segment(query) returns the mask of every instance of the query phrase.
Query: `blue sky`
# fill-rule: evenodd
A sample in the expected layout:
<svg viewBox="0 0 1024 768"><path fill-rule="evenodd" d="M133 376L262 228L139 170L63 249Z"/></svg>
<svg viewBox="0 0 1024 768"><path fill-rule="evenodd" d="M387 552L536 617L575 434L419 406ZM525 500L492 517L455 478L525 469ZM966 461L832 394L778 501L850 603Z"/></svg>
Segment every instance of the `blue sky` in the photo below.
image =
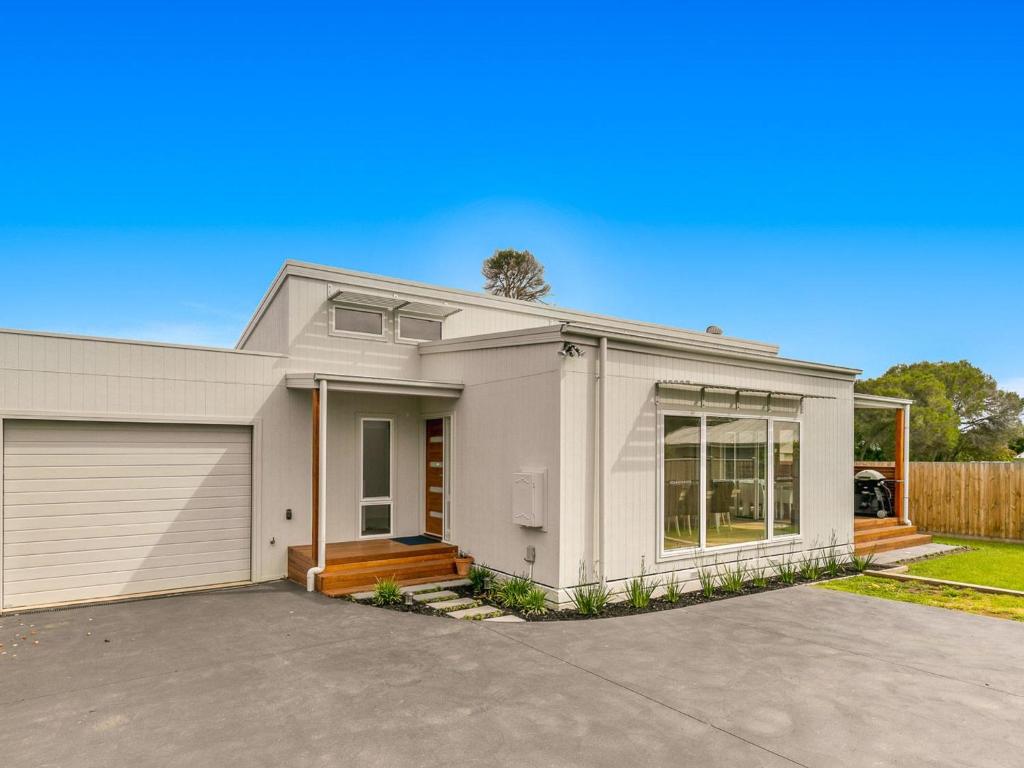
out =
<svg viewBox="0 0 1024 768"><path fill-rule="evenodd" d="M1024 392L1024 98L1024 5L1017 3L890 2L464 3L53 3L7 2L0 11L0 259L4 263L0 326L231 345L282 260L296 258L467 288L480 287L479 262L496 247L530 248L546 264L557 304L694 328L717 322L730 334L778 342L784 355L853 365L873 376L895 362L967 358Z"/></svg>

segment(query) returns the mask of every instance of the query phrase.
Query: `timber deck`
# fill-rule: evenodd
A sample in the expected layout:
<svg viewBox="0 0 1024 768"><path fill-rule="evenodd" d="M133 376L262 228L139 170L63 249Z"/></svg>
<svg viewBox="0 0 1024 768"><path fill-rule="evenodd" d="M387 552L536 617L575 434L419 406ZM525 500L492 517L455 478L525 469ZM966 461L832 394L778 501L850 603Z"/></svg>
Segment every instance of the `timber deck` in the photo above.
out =
<svg viewBox="0 0 1024 768"><path fill-rule="evenodd" d="M326 569L316 577L315 588L327 596L338 597L357 592L373 590L378 578L394 578L402 586L454 578L456 573L455 559L458 553L456 546L440 542L407 545L388 539L330 543L326 547ZM305 586L307 572L314 564L310 545L288 547L288 576L290 580Z"/></svg>

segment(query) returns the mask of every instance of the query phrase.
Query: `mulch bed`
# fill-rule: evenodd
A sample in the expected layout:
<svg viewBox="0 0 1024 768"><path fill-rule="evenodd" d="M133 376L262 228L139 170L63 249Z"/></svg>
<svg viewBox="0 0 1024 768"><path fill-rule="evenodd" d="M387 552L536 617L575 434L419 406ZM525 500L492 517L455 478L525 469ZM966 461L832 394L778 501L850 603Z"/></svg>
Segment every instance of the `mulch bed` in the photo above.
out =
<svg viewBox="0 0 1024 768"><path fill-rule="evenodd" d="M766 586L758 588L748 582L740 592L728 592L717 587L712 596L708 597L699 590L684 593L676 603L670 603L660 598L653 599L647 608L636 608L628 602L610 602L602 613L595 615L580 614L572 607L559 610L551 610L543 614L526 614L517 609L501 607L503 613L514 615L531 622L584 620L594 620L658 612L765 592L859 574L855 569L848 568L836 576L823 575L816 579L811 580L798 577L794 584L784 584L776 577L768 578ZM444 615L430 608L427 604L419 603L409 606L399 604L378 607L399 612L439 616ZM447 588L459 596L473 598L483 603L498 604L474 593L471 586ZM365 605L373 605L369 600L360 602Z"/></svg>

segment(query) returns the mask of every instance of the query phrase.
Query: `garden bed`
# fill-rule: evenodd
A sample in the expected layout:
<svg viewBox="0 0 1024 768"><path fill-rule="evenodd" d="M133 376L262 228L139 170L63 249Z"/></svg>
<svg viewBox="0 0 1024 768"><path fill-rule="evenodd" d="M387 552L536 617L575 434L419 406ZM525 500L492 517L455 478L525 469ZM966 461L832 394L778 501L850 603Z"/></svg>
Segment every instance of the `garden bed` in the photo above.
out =
<svg viewBox="0 0 1024 768"><path fill-rule="evenodd" d="M760 588L749 583L738 591L726 591L719 587L709 596L699 589L683 593L677 601L670 602L660 597L651 599L650 604L644 608L635 607L627 600L610 602L602 612L595 614L584 614L572 607L549 611L541 614L528 614L515 608L502 608L507 613L516 615L528 621L555 621L594 620L659 612L778 590L805 584L811 584L856 575L857 571L852 568L834 576L824 575L814 579L798 578L793 584L785 584L775 577L768 579L766 584Z"/></svg>
<svg viewBox="0 0 1024 768"><path fill-rule="evenodd" d="M840 571L833 574L823 573L814 578L798 576L790 583L786 583L777 576L765 578L761 587L748 581L739 589L728 590L718 586L709 593L699 589L681 593L674 602L661 597L652 597L646 607L637 607L627 600L610 601L597 613L582 613L574 607L547 610L543 612L525 610L516 606L505 605L494 596L468 586L446 588L460 597L473 599L481 604L498 606L504 614L516 616L530 622L592 620L653 613L782 589L790 587L842 579L862 573L847 563ZM444 617L443 613L431 608L429 603L414 602L412 606L400 602L376 606L388 610ZM371 599L357 601L365 605L374 605ZM655 577L649 577L651 582L655 582Z"/></svg>

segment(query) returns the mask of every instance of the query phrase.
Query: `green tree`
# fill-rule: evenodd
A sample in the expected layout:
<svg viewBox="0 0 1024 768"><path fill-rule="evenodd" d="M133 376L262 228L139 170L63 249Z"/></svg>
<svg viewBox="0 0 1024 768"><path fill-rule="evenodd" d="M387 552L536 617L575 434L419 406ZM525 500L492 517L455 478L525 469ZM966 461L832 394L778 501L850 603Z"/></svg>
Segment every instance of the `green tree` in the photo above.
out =
<svg viewBox="0 0 1024 768"><path fill-rule="evenodd" d="M857 392L914 399L911 409L911 459L922 461L1006 460L1012 457L1011 441L1021 436L1021 417L1024 412L1024 399L1016 393L1000 390L995 379L966 361L933 363L927 362L895 365L878 378L856 383ZM894 443L892 412L860 411L855 422L856 454L863 459L892 459Z"/></svg>
<svg viewBox="0 0 1024 768"><path fill-rule="evenodd" d="M493 255L484 261L482 271L485 281L484 289L495 295L530 301L538 301L550 293L551 288L544 278L544 267L529 250L502 249L495 251Z"/></svg>

